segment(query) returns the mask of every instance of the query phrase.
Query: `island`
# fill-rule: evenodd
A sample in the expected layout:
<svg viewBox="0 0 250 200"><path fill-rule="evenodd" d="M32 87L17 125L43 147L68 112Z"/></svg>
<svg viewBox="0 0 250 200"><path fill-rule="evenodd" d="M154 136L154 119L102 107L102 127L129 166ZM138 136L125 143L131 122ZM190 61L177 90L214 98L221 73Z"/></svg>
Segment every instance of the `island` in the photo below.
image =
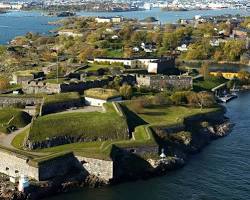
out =
<svg viewBox="0 0 250 200"><path fill-rule="evenodd" d="M244 31L239 33L239 27L232 29L228 25L228 21L234 22L235 17L202 20L198 18L178 25L160 24L154 17L139 21L116 16L117 17L73 17L60 20L61 25L53 35L42 35L31 33L13 39L9 45L0 47L0 67L1 71L0 86L0 153L1 157L0 164L0 196L4 199L38 199L83 187L97 187L159 176L184 166L192 155L199 152L213 140L227 135L234 125L225 115L226 109L219 102L226 98L236 97L235 91L249 88L250 73L245 71L214 71L209 67L212 62L239 63L249 64L248 44L242 37L248 38ZM248 17L240 17L236 24L247 31L250 22ZM226 31L234 32L235 39L230 38ZM219 28L216 20L221 19ZM215 40L220 35L223 39Z"/></svg>

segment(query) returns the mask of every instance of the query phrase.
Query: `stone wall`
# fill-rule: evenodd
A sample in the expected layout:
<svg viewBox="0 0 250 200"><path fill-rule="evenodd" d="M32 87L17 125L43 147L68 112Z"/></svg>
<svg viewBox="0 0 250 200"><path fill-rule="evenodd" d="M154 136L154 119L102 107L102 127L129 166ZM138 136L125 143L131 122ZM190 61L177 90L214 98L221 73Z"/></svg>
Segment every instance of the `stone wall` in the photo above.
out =
<svg viewBox="0 0 250 200"><path fill-rule="evenodd" d="M46 180L59 176L63 176L69 173L73 173L76 170L84 170L79 162L73 154L72 152L61 157L54 158L45 162L41 163L39 166L39 178L38 180L42 181Z"/></svg>
<svg viewBox="0 0 250 200"><path fill-rule="evenodd" d="M1 157L0 164L0 173L6 174L6 175L14 177L18 177L21 175L26 175L34 179L39 180L39 169L35 167L29 165L28 162L29 161L27 157L19 155L14 153L2 151L0 151L0 159Z"/></svg>
<svg viewBox="0 0 250 200"><path fill-rule="evenodd" d="M75 107L82 107L84 104L84 100L80 99L76 100L74 100L62 102L53 103L47 104L43 104L42 109L42 115L53 113L59 112L62 111Z"/></svg>
<svg viewBox="0 0 250 200"><path fill-rule="evenodd" d="M4 96L0 96L0 107L4 107L20 105L24 106L27 105L36 105L41 103L42 102L42 98L26 97L20 97Z"/></svg>
<svg viewBox="0 0 250 200"><path fill-rule="evenodd" d="M152 88L161 90L162 89L189 89L193 87L193 84L192 77L186 76L174 76L156 75L151 76L149 75L137 75L136 80L138 85L141 86L151 87Z"/></svg>
<svg viewBox="0 0 250 200"><path fill-rule="evenodd" d="M47 180L59 176L63 176L69 173L73 173L75 170L80 171L88 175L89 174L94 175L108 182L109 181L114 178L113 175L113 161L104 160L84 157L76 156L72 153L68 153L64 155L60 155L50 158L42 162L38 163L37 167L35 167L32 160L25 156L6 150L0 149L0 173L6 174L6 175L14 177L18 177L22 175L26 175L31 178L36 180L41 181Z"/></svg>
<svg viewBox="0 0 250 200"><path fill-rule="evenodd" d="M82 80L74 82L64 82L66 83L57 84L47 83L43 81L37 81L33 80L31 81L23 82L22 87L23 85L23 92L27 94L45 93L50 94L54 93L67 92L71 92L75 91L78 92L82 92L85 90L93 88L104 87L104 86L109 84L109 82L113 81L116 76L108 76L107 78L103 78L98 80L95 80L85 81L83 77ZM134 85L136 81L136 80L134 75L119 75L121 78L123 83L126 82L126 83Z"/></svg>
<svg viewBox="0 0 250 200"><path fill-rule="evenodd" d="M113 167L113 161L102 160L98 159L84 157L78 156L76 156L80 163L82 163L83 167L88 173L96 176L107 181L109 181L113 179L114 178Z"/></svg>
<svg viewBox="0 0 250 200"><path fill-rule="evenodd" d="M31 81L22 82L22 89L24 93L29 94L45 93L49 94L56 93L60 93L61 91L60 84L58 84L46 83L42 81L33 80Z"/></svg>

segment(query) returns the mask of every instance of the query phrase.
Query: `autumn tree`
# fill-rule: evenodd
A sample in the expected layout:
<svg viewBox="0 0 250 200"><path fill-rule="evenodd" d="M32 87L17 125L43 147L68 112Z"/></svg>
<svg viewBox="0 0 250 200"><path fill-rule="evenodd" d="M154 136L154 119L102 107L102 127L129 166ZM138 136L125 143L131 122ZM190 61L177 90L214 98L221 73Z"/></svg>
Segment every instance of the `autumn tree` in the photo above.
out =
<svg viewBox="0 0 250 200"><path fill-rule="evenodd" d="M204 62L201 67L200 70L200 74L204 77L204 81L205 80L209 79L209 66L207 62Z"/></svg>
<svg viewBox="0 0 250 200"><path fill-rule="evenodd" d="M119 91L122 96L126 99L131 99L133 92L133 90L131 86L127 84L123 84L120 88Z"/></svg>
<svg viewBox="0 0 250 200"><path fill-rule="evenodd" d="M9 83L7 79L3 77L0 77L0 90L4 90L8 88L9 87Z"/></svg>
<svg viewBox="0 0 250 200"><path fill-rule="evenodd" d="M239 40L229 40L231 41L227 41L224 46L223 50L224 52L224 56L227 60L231 61L235 61L240 59L240 57L243 53L245 48L245 41Z"/></svg>

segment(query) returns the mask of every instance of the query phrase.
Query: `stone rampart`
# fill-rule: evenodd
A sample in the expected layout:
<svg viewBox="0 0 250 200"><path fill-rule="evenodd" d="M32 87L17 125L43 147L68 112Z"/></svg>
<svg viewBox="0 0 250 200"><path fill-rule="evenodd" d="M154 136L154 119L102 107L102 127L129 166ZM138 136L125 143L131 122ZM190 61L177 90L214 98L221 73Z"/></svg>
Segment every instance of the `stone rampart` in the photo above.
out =
<svg viewBox="0 0 250 200"><path fill-rule="evenodd" d="M80 107L84 106L84 100L80 99L76 99L78 100L72 100L63 102L59 102L47 104L43 104L42 109L42 115L53 113L59 112L62 111L75 107Z"/></svg>
<svg viewBox="0 0 250 200"><path fill-rule="evenodd" d="M82 171L86 174L94 175L108 182L109 181L114 178L113 175L113 161L104 160L84 157L80 156L76 156L72 153L67 153L63 155L60 155L46 159L43 161L35 161L30 158L26 156L20 155L14 152L2 149L0 149L0 158L1 156L0 165L0 173L2 173L12 177L19 177L22 175L26 175L31 178L40 181L42 181L57 177L58 176L63 176L69 173L73 173L75 170Z"/></svg>
<svg viewBox="0 0 250 200"><path fill-rule="evenodd" d="M76 156L80 163L82 163L83 167L88 173L96 176L104 180L109 181L113 179L114 178L114 174L113 169L114 171L113 162L114 161L112 161L90 158L80 156Z"/></svg>
<svg viewBox="0 0 250 200"><path fill-rule="evenodd" d="M67 92L71 92L75 91L78 92L82 92L87 89L103 87L109 84L109 82L113 81L116 76L107 76L109 77L98 79L100 80L90 80L88 81L83 79L79 81L71 82L66 82L59 84L53 83L47 83L43 81L39 81L35 80L24 82L22 84L24 93L28 94L45 93L50 94L54 93ZM134 85L136 81L135 76L133 75L125 74L123 75L119 75L120 78L121 76L121 82L123 83L127 82L126 83Z"/></svg>
<svg viewBox="0 0 250 200"><path fill-rule="evenodd" d="M29 158L13 153L0 150L0 159L1 157L0 164L0 173L2 173L12 177L18 177L21 175L26 175L34 179L39 180L39 169L28 164L29 162Z"/></svg>
<svg viewBox="0 0 250 200"><path fill-rule="evenodd" d="M21 106L30 105L36 105L41 103L42 102L42 98L26 97L20 97L4 96L0 96L0 107L5 107L21 105Z"/></svg>

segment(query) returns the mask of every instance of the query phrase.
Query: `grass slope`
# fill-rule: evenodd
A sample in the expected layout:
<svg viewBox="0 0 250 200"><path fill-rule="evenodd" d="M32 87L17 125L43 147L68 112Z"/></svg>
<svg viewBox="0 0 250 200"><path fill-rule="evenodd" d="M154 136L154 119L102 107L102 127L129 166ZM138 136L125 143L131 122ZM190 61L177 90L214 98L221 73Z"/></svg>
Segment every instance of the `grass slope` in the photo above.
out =
<svg viewBox="0 0 250 200"><path fill-rule="evenodd" d="M228 81L225 79L224 78L211 76L209 79L205 80L202 79L194 80L193 87L194 91L198 91L196 92L203 91L212 91L210 90L226 82Z"/></svg>
<svg viewBox="0 0 250 200"><path fill-rule="evenodd" d="M103 140L126 139L128 136L126 120L122 117L118 115L114 108L112 104L106 104L106 111L108 112L102 113L98 112L80 113L51 114L37 118L32 125L30 130L29 139L32 141L39 141L46 140L46 138L51 138L57 136L69 136L80 137L85 138L91 140Z"/></svg>
<svg viewBox="0 0 250 200"><path fill-rule="evenodd" d="M169 126L177 124L182 122L185 117L192 116L198 114L206 113L215 111L216 110L220 108L212 108L204 109L200 110L199 108L193 108L181 106L152 106L148 108L144 108L140 114L138 114L139 117L149 124L155 126Z"/></svg>
<svg viewBox="0 0 250 200"><path fill-rule="evenodd" d="M25 112L19 109L7 108L3 108L5 109L0 109L0 132L7 133L8 133L8 128L13 126L17 128L21 128L25 126L31 122L31 116Z"/></svg>
<svg viewBox="0 0 250 200"><path fill-rule="evenodd" d="M72 101L79 100L80 102L81 98L82 97L78 94L80 93L75 92L70 92L66 93L62 93L50 95L45 96L45 100L44 103L45 105L50 104L54 104L59 103Z"/></svg>

